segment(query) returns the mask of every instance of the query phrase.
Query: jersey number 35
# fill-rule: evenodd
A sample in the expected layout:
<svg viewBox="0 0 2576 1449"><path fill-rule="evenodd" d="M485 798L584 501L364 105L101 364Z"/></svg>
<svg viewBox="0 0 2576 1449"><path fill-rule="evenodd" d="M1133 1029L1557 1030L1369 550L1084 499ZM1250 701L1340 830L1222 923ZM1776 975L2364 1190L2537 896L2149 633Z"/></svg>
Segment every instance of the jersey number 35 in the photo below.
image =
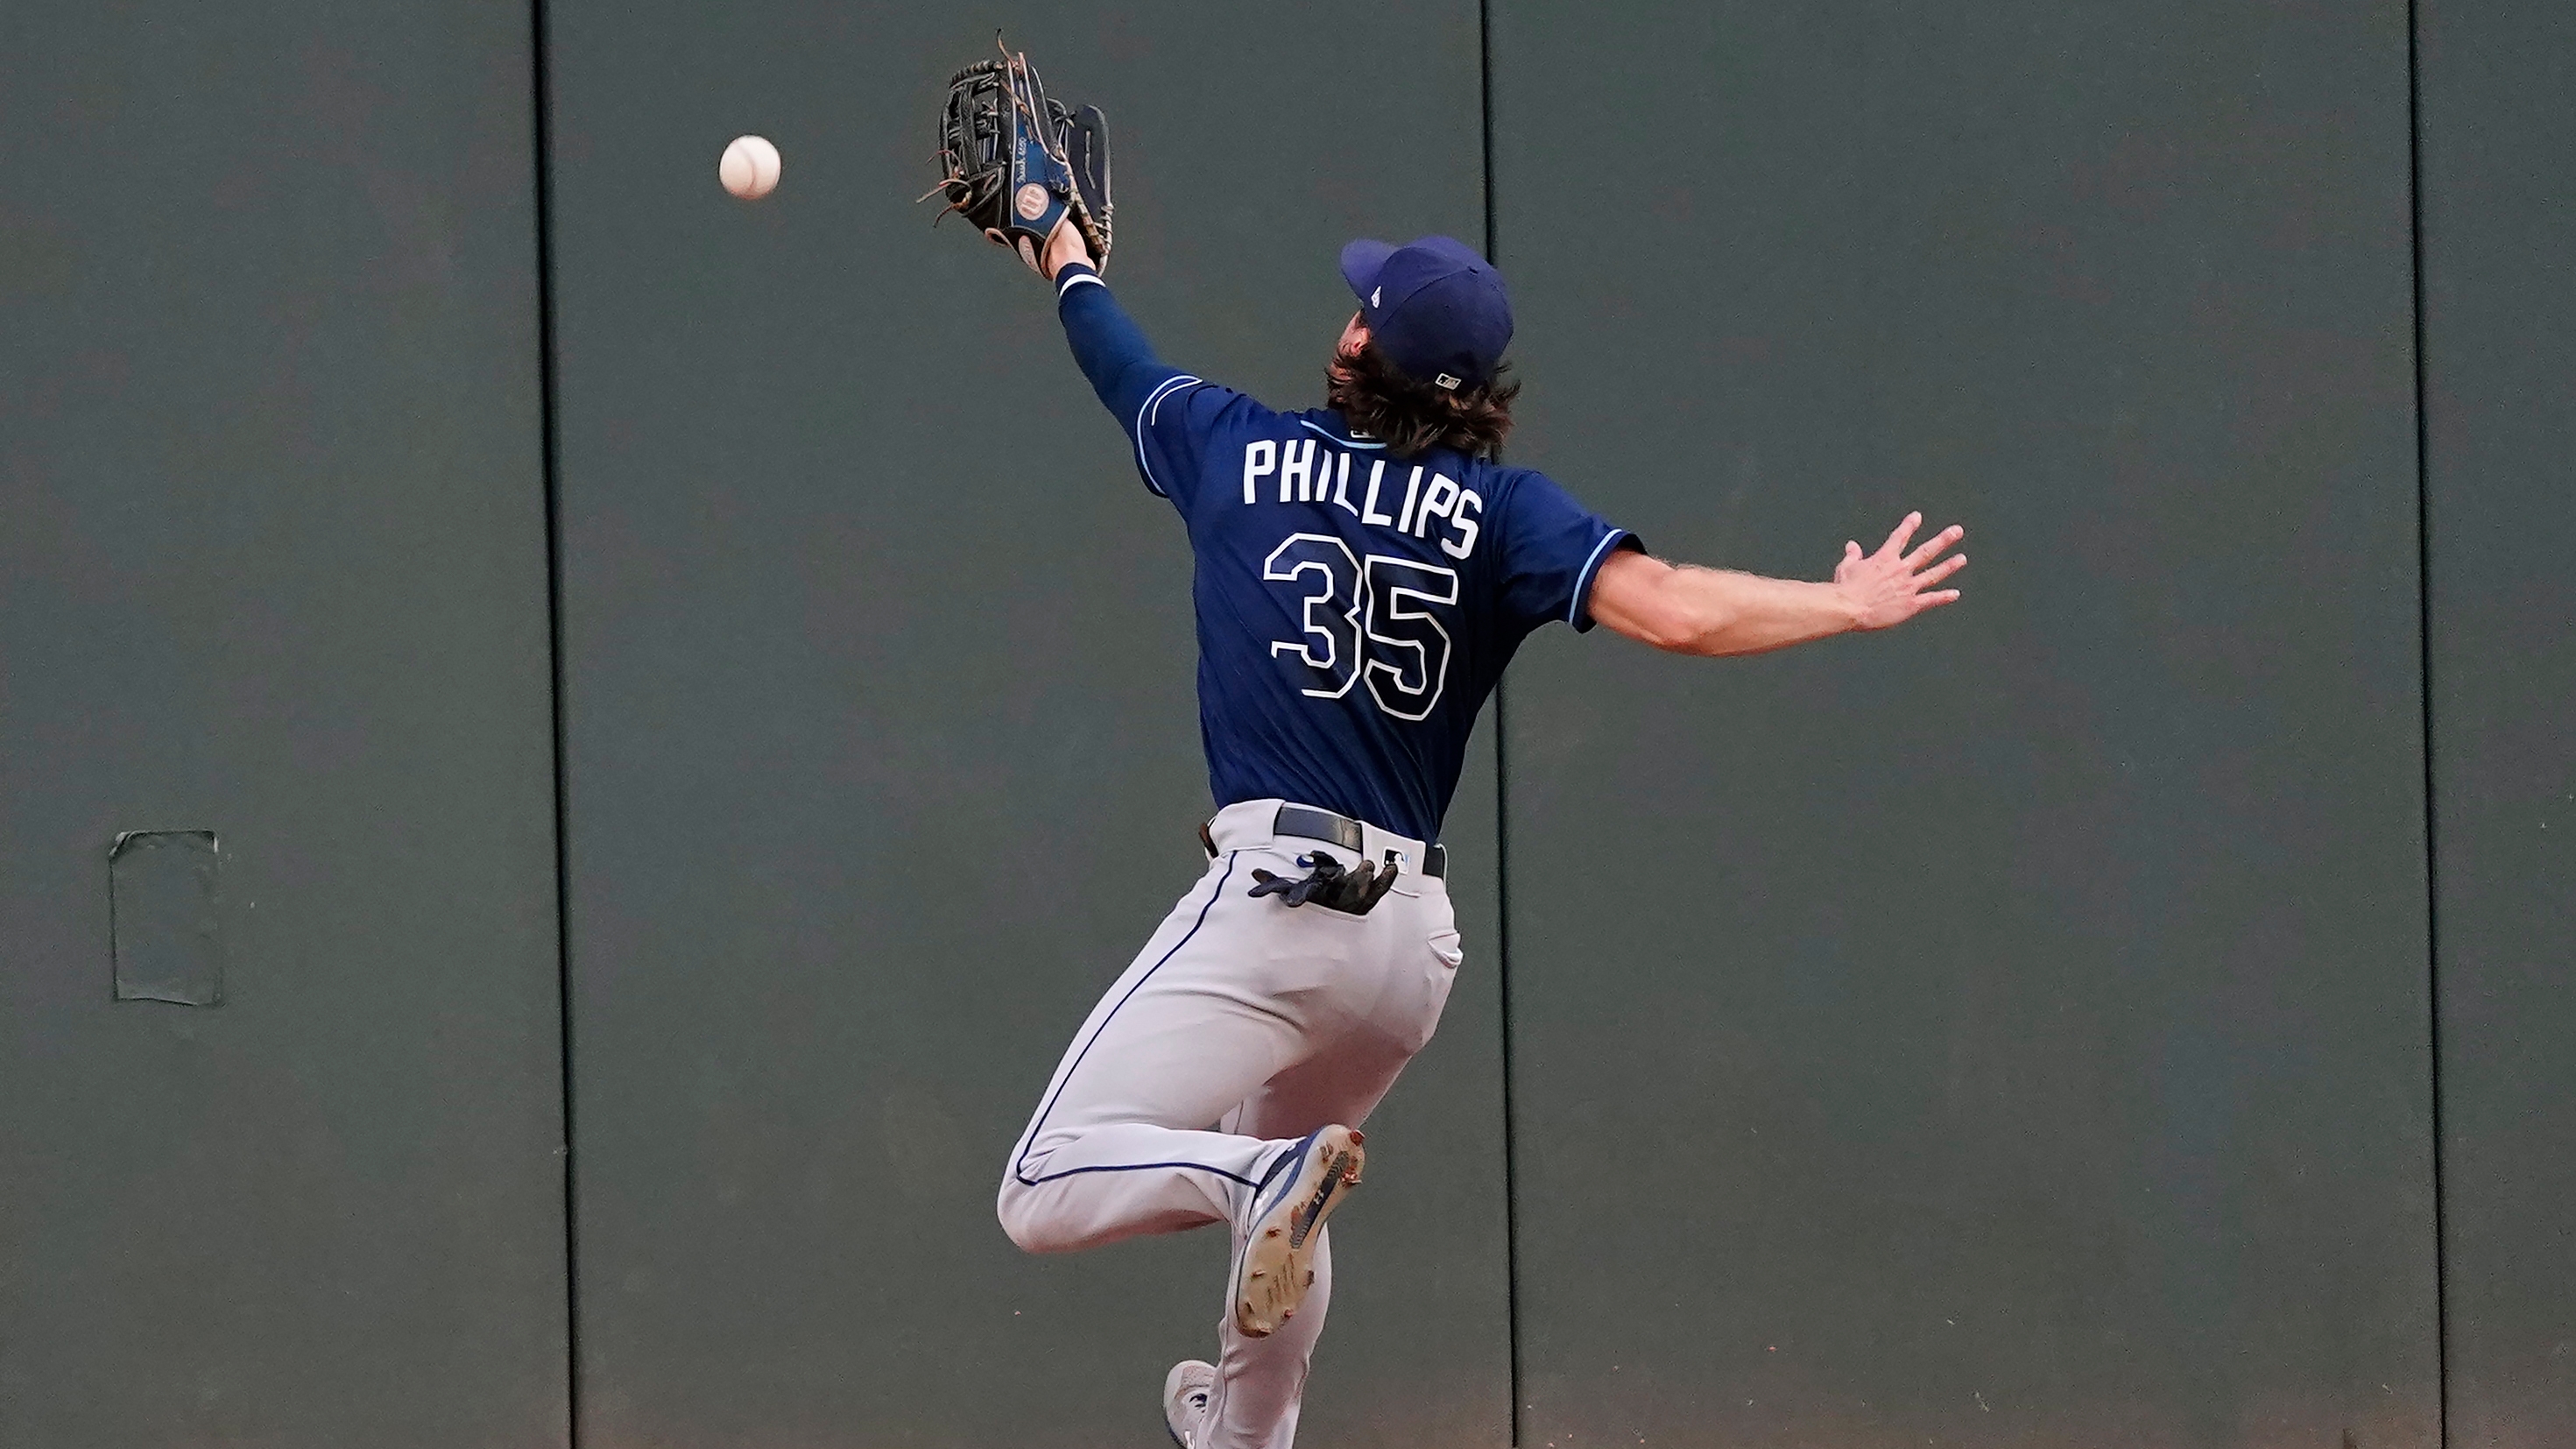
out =
<svg viewBox="0 0 2576 1449"><path fill-rule="evenodd" d="M1361 560L1344 541L1327 534L1295 533L1284 540L1265 560L1264 579L1296 587L1302 600L1301 639L1272 642L1272 657L1293 656L1310 676L1301 693L1315 698L1342 698L1363 680L1380 709L1396 718L1418 721L1427 717L1439 701L1452 649L1452 639L1428 606L1457 604L1460 579L1453 569L1374 553Z"/></svg>

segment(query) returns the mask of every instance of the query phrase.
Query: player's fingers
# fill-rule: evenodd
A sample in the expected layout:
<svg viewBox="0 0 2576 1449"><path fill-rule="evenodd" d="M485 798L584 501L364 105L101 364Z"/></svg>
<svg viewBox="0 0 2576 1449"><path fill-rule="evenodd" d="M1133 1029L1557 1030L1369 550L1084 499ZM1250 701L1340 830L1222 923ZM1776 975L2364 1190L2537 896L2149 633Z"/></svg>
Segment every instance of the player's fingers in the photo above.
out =
<svg viewBox="0 0 2576 1449"><path fill-rule="evenodd" d="M1917 567L1962 540L1964 536L1963 526L1951 525L1908 553L1905 560L1909 567Z"/></svg>
<svg viewBox="0 0 2576 1449"><path fill-rule="evenodd" d="M1862 560L1865 556L1861 547L1856 541L1846 541L1846 551L1843 562L1849 564Z"/></svg>
<svg viewBox="0 0 2576 1449"><path fill-rule="evenodd" d="M1914 577L1917 588L1927 588L1947 578L1965 566L1967 559L1963 553L1944 559Z"/></svg>
<svg viewBox="0 0 2576 1449"><path fill-rule="evenodd" d="M1880 551L1882 555L1891 556L1901 555L1915 530L1920 526L1922 515L1918 512L1910 512L1890 535Z"/></svg>
<svg viewBox="0 0 2576 1449"><path fill-rule="evenodd" d="M1961 590L1950 589L1927 593L1916 596L1917 612L1955 602L1961 597Z"/></svg>

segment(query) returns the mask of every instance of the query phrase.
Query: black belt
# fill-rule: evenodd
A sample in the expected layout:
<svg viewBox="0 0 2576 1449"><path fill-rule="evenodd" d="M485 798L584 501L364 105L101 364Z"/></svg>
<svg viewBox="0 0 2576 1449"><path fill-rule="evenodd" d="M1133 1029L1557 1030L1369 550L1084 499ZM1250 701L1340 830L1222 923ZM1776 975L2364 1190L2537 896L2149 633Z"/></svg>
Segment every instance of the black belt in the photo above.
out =
<svg viewBox="0 0 2576 1449"><path fill-rule="evenodd" d="M1297 805L1281 805L1274 818L1272 833L1327 842L1359 854L1364 848L1364 828L1360 821L1331 812ZM1436 843L1428 846L1418 867L1419 873L1434 879L1446 879L1446 847ZM1217 852L1209 828L1204 823L1200 829L1200 840L1212 858Z"/></svg>

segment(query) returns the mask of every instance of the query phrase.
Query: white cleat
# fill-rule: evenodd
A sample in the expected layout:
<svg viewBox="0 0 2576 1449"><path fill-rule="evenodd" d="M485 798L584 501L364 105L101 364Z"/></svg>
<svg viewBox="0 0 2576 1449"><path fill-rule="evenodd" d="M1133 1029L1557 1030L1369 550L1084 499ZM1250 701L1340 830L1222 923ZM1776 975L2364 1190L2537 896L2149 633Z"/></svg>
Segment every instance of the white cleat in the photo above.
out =
<svg viewBox="0 0 2576 1449"><path fill-rule="evenodd" d="M1218 1376L1216 1368L1205 1361L1185 1360L1174 1365L1167 1376L1163 1397L1167 1428L1178 1449L1195 1449L1195 1437L1209 1407Z"/></svg>
<svg viewBox="0 0 2576 1449"><path fill-rule="evenodd" d="M1312 1133L1274 1167L1275 1176L1255 1193L1251 1223L1235 1269L1234 1313L1237 1330L1250 1337L1266 1337L1294 1314L1313 1280L1312 1255L1327 1217L1360 1181L1365 1157L1362 1132L1333 1124Z"/></svg>

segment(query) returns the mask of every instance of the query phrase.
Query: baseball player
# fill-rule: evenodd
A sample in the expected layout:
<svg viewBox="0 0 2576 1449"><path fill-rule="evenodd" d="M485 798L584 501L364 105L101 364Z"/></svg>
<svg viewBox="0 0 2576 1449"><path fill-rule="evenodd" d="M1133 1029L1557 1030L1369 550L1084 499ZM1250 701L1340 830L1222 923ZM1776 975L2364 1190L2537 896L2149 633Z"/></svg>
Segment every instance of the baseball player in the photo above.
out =
<svg viewBox="0 0 2576 1449"><path fill-rule="evenodd" d="M1901 622L1959 595L1938 586L1964 565L1956 526L1909 547L1921 515L1909 515L1874 553L1851 543L1826 584L1661 563L1542 474L1498 463L1517 386L1503 380L1512 319L1503 278L1481 256L1448 237L1349 243L1339 265L1360 304L1328 363L1328 407L1287 413L1162 363L1105 285L1069 222L1055 227L1041 258L1077 363L1128 436L1142 482L1179 511L1193 548L1202 730L1217 813L1199 829L1209 864L1076 1033L1005 1165L996 1208L1003 1228L1023 1250L1053 1253L1222 1222L1234 1237L1216 1359L1177 1364L1165 1381L1165 1422L1181 1449L1288 1449L1333 1280L1326 1221L1362 1181L1363 1122L1433 1031L1462 958L1439 836L1475 717L1524 636L1550 622L1611 630L1676 654L1739 655Z"/></svg>

